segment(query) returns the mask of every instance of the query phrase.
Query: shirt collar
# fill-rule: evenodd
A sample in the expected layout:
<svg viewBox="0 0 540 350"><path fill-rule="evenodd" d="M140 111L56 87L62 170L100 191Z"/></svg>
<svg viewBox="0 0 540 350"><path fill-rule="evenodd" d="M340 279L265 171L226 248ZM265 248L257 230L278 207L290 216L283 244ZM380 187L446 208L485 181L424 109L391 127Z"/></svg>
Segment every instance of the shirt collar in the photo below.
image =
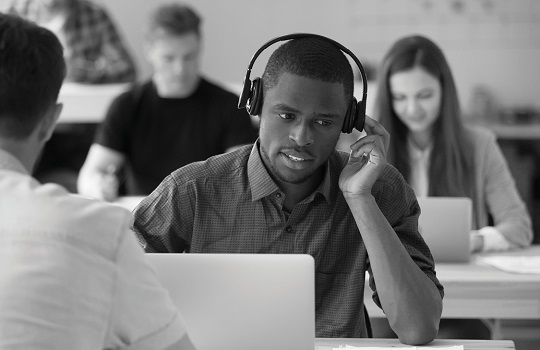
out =
<svg viewBox="0 0 540 350"><path fill-rule="evenodd" d="M4 150L0 149L0 169L2 170L6 170L13 171L28 175L29 174L25 167L22 164L15 156L8 152Z"/></svg>
<svg viewBox="0 0 540 350"><path fill-rule="evenodd" d="M277 184L273 180L269 174L261 158L259 150L260 141L258 139L253 146L248 161L247 167L249 183L252 194L252 201L256 201L262 198L270 195L280 190ZM329 162L327 162L326 167L325 174L322 182L319 186L306 200L308 202L312 201L317 193L321 193L329 204L330 200L331 180Z"/></svg>

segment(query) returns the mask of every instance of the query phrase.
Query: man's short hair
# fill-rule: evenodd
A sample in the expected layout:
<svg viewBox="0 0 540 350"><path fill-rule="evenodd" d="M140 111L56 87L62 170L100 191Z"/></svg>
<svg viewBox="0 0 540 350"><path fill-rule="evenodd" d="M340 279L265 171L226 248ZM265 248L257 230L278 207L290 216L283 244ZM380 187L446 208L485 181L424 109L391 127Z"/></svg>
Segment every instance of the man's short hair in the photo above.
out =
<svg viewBox="0 0 540 350"><path fill-rule="evenodd" d="M61 85L66 73L66 68L63 56L63 48L57 37L50 31L18 16L0 13L0 136L9 138L22 139L30 135L47 111L56 103Z"/></svg>
<svg viewBox="0 0 540 350"><path fill-rule="evenodd" d="M277 85L280 77L284 72L316 80L333 83L341 83L344 88L345 103L349 103L353 97L354 83L354 78L352 68L348 60L341 50L333 44L325 40L317 38L302 38L290 40L278 47L272 54L269 59L262 77L263 85L263 96L270 89Z"/></svg>
<svg viewBox="0 0 540 350"><path fill-rule="evenodd" d="M175 36L179 36L191 33L195 33L199 38L201 35L200 26L202 21L200 17L193 9L186 5L178 3L171 3L160 6L156 9L150 17L147 33L147 39L151 41L163 35Z"/></svg>

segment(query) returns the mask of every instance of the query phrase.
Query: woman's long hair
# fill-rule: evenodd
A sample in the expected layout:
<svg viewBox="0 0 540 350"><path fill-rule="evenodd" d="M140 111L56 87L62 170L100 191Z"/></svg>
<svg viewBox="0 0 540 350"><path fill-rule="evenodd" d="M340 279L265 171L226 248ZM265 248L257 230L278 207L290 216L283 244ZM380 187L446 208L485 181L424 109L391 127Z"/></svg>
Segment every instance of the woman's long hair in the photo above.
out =
<svg viewBox="0 0 540 350"><path fill-rule="evenodd" d="M387 160L398 169L410 184L410 158L408 152L407 140L409 131L405 124L398 118L393 108L389 79L394 74L420 67L440 81L442 89L442 94L440 114L434 124L432 138L433 146L430 158L428 196L463 196L474 198L475 183L473 152L471 142L465 133L459 103L457 92L451 71L442 51L437 45L427 38L415 35L402 38L393 45L383 59L379 74L378 89L374 109L375 117L387 130L391 136L391 142Z"/></svg>

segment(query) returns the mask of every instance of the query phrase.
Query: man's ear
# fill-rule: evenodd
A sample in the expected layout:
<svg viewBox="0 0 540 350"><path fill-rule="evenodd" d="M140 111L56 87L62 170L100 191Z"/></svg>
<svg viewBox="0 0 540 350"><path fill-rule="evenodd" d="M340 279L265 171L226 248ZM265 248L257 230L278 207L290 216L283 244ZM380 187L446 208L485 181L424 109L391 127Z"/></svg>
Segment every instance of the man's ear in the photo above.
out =
<svg viewBox="0 0 540 350"><path fill-rule="evenodd" d="M57 121L59 117L63 107L63 103L57 103L50 107L42 121L40 127L39 135L40 139L44 141L48 141L51 137L55 127Z"/></svg>

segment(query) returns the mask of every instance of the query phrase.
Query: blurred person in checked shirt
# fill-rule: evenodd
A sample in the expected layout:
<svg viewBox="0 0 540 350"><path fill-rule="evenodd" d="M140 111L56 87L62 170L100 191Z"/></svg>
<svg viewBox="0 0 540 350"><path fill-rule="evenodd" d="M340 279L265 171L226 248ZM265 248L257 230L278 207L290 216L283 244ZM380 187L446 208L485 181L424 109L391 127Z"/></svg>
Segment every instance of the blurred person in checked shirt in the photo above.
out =
<svg viewBox="0 0 540 350"><path fill-rule="evenodd" d="M15 14L35 22L39 25L48 29L55 33L64 47L64 55L68 69L66 80L81 83L101 84L106 83L129 82L135 80L136 73L134 62L120 36L111 18L103 7L88 0L5 0L4 4L0 5L0 11Z"/></svg>

